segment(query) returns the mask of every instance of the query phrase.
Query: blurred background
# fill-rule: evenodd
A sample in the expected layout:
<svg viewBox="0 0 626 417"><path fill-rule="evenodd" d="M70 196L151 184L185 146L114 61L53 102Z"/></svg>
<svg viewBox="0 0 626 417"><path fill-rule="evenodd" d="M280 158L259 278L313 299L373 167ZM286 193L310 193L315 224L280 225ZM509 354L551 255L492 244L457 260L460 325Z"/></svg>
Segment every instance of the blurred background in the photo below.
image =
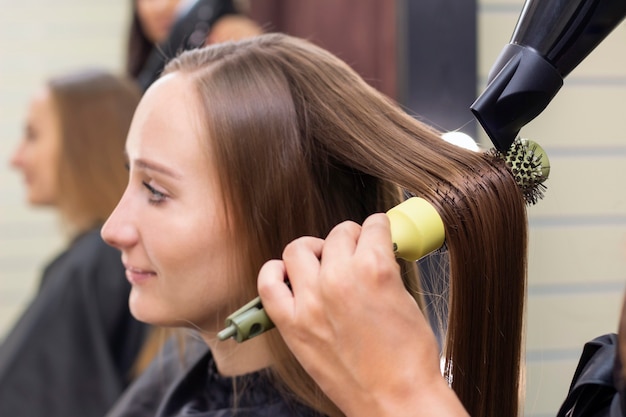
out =
<svg viewBox="0 0 626 417"><path fill-rule="evenodd" d="M118 73L123 71L126 29L130 15L130 4L128 0L61 0L52 2L41 0L28 0L18 1L0 0L0 113L0 338L4 335L36 290L42 268L65 246L53 210L31 208L27 203L22 176L10 167L9 161L22 135L28 105L31 97L43 84L47 78L85 67L102 67Z"/></svg>
<svg viewBox="0 0 626 417"><path fill-rule="evenodd" d="M626 278L626 191L622 185L626 177L626 136L624 132L626 89L626 27L622 24L566 78L564 86L546 110L520 132L541 144L549 155L552 169L545 198L529 210L530 233L530 257L527 338L527 387L525 416L530 417L553 416L564 397L584 343L598 335L616 331ZM444 130L460 130L478 138L485 148L491 145L473 119L468 107L484 86L489 69L510 38L524 1L512 0L250 0L250 15L269 30L279 30L310 38L333 51L355 67L374 86L396 99L426 122ZM0 340L36 290L42 267L64 246L56 219L48 210L31 208L26 204L22 179L7 163L20 137L29 98L47 77L80 68L100 66L122 74L131 0L26 0L16 1L0 0L0 223Z"/></svg>

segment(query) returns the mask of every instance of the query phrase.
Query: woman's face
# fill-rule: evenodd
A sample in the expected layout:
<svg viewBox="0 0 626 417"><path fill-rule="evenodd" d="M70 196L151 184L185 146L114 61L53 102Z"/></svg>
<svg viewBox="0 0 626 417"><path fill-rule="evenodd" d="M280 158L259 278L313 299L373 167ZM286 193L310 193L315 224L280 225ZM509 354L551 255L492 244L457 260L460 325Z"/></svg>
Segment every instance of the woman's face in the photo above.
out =
<svg viewBox="0 0 626 417"><path fill-rule="evenodd" d="M184 0L136 0L136 11L142 29L146 37L152 42L157 44L163 42L167 37L176 18L179 5Z"/></svg>
<svg viewBox="0 0 626 417"><path fill-rule="evenodd" d="M57 201L58 187L58 166L60 154L61 142L60 122L49 89L45 87L33 97L29 105L23 137L11 159L11 165L22 172L27 189L28 203L35 205L55 205Z"/></svg>
<svg viewBox="0 0 626 417"><path fill-rule="evenodd" d="M200 106L193 86L183 74L173 73L157 81L143 97L133 118L126 146L130 169L129 183L120 202L103 227L102 236L107 243L121 250L127 277L132 285L130 304L133 315L141 321L166 326L197 326L208 332L219 331L235 300L233 277L227 276L227 262L232 259L233 253L223 213L222 197L217 184L215 168L207 155L206 139L200 135L202 128L199 110Z"/></svg>

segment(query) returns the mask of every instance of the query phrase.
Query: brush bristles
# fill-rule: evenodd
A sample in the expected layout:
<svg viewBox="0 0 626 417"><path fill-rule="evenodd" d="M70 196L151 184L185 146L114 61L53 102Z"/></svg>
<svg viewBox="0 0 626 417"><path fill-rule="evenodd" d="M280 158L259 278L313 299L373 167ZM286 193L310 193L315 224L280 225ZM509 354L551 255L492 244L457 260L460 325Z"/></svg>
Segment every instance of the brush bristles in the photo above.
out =
<svg viewBox="0 0 626 417"><path fill-rule="evenodd" d="M530 140L526 139L517 138L513 143L505 156L495 149L491 151L497 156L504 158L507 166L513 175L517 184L520 188L528 205L533 205L543 198L547 188L543 183L548 179L550 168L549 161L546 153L538 144Z"/></svg>

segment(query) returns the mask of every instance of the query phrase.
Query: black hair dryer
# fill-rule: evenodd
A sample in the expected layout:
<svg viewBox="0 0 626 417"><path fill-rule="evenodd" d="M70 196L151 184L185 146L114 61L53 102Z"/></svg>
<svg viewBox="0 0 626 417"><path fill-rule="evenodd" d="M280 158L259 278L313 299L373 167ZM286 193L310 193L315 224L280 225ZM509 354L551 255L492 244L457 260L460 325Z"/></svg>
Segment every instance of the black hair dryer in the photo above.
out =
<svg viewBox="0 0 626 417"><path fill-rule="evenodd" d="M626 17L626 0L526 0L509 44L505 46L490 72L487 87L470 108L496 148L502 152L507 152L521 128L540 114L554 97L563 84L563 79Z"/></svg>

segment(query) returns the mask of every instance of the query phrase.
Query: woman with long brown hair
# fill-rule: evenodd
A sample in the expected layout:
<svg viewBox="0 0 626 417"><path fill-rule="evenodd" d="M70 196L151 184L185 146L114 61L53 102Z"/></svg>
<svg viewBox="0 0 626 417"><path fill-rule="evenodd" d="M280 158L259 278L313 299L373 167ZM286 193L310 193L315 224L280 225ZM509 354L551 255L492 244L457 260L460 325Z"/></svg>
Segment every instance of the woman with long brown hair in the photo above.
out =
<svg viewBox="0 0 626 417"><path fill-rule="evenodd" d="M140 320L159 325L188 327L198 330L210 350L163 400L157 416L180 416L190 407L208 417L218 410L254 409L261 415L311 415L344 415L302 368L277 332L269 332L239 345L231 339L220 343L216 337L227 315L256 294L257 272L267 260L280 258L286 245L300 236L326 237L335 225L348 220L361 224L371 214L385 211L401 202L408 192L431 202L444 221L449 266L441 271L450 276L449 309L445 340L446 376L471 415L490 417L518 415L526 266L526 203L504 161L491 153L475 153L444 142L439 133L410 116L371 87L335 56L305 41L275 33L183 53L167 65L164 76L147 91L134 118L126 146L130 164L130 179L123 198L101 231L105 240L120 250L132 288L130 299L131 312ZM416 302L421 303L419 279L414 262L398 261L405 287ZM153 377L141 380L145 386L157 383Z"/></svg>

